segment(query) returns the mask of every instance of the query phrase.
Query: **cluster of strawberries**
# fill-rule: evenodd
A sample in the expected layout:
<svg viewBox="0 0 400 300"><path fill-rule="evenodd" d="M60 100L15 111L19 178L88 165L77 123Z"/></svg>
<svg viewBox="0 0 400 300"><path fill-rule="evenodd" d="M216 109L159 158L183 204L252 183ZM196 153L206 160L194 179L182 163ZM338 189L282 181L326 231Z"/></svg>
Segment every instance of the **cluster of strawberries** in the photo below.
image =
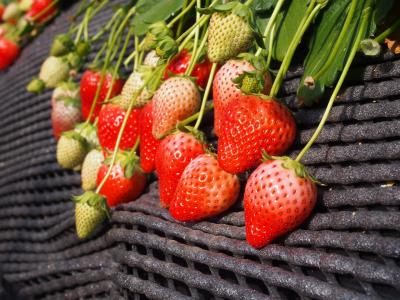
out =
<svg viewBox="0 0 400 300"><path fill-rule="evenodd" d="M30 37L36 35L39 28L41 27L57 13L57 1L53 0L20 0L16 1L12 1L5 5L0 0L0 70L5 70L17 59L20 53L20 47Z"/></svg>
<svg viewBox="0 0 400 300"><path fill-rule="evenodd" d="M316 202L316 187L314 181L299 162L288 157L280 157L291 147L296 135L296 124L291 112L276 98L269 96L273 80L263 62L265 58L256 54L244 53L253 45L255 37L248 20L240 11L247 11L248 7L237 1L227 7L219 6L222 11L212 10L210 14L197 19L204 24L202 39L195 28L182 35L188 39L197 36L196 47L185 47L184 41L179 45L172 37L172 31L162 22L150 26L149 32L136 53L138 63L126 81L108 67L87 69L82 76L79 85L58 77L63 67L54 61L43 65L39 77L46 87L55 87L52 98L52 123L57 143L57 160L63 168L81 170L83 194L76 197L76 224L78 236L85 239L106 217L109 208L134 200L145 190L148 173L155 172L158 177L160 202L177 221L192 222L216 216L228 210L238 199L242 186L244 186L244 205L247 241L253 246L259 248L298 226L309 216ZM199 129L205 112L214 108L214 131L219 140L216 154L211 145L207 143L205 134ZM246 182L241 182L238 175L249 170L254 170Z"/></svg>

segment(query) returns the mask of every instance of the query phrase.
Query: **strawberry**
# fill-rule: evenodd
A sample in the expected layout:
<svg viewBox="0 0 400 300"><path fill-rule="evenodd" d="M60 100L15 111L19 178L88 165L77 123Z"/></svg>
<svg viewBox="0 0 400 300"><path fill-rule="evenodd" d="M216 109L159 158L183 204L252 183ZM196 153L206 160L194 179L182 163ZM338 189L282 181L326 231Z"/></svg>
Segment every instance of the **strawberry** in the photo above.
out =
<svg viewBox="0 0 400 300"><path fill-rule="evenodd" d="M13 2L11 2L5 8L2 17L5 22L15 25L16 24L18 19L21 15L22 12L19 7L17 3Z"/></svg>
<svg viewBox="0 0 400 300"><path fill-rule="evenodd" d="M213 81L213 90L214 112L214 129L217 136L219 136L222 126L225 126L221 122L222 115L224 110L229 103L240 98L242 93L238 86L232 81L237 77L244 74L244 72L255 72L255 67L251 63L246 60L240 60L236 59L227 61L220 69L217 73ZM267 94L269 93L271 86L271 77L267 71L264 76L264 87L262 93Z"/></svg>
<svg viewBox="0 0 400 300"><path fill-rule="evenodd" d="M217 215L225 211L235 203L239 194L240 188L240 183L237 176L228 173L221 169L216 159L211 154L201 154L191 161L186 167L182 175L176 188L176 191L169 210L172 216L179 221L197 221Z"/></svg>
<svg viewBox="0 0 400 300"><path fill-rule="evenodd" d="M139 158L134 154L123 151L118 151L116 162L113 166L110 175L106 180L99 192L102 195L106 198L108 206L113 207L120 204L135 200L143 191L146 185L146 177L138 165ZM99 169L97 180L98 187L103 180L109 168L108 161L107 159Z"/></svg>
<svg viewBox="0 0 400 300"><path fill-rule="evenodd" d="M228 60L235 57L239 54L246 51L252 44L254 38L254 34L249 22L242 12L238 12L249 9L244 5L240 3L236 3L234 8L229 11L221 7L232 5L230 3L220 6L216 6L210 20L209 27L207 54L211 62L222 64Z"/></svg>
<svg viewBox="0 0 400 300"><path fill-rule="evenodd" d="M150 102L144 106L141 112L140 119L140 163L141 167L145 173L151 173L155 168L155 158L157 149L160 141L154 138L152 134L152 125L153 121L152 108L152 102Z"/></svg>
<svg viewBox="0 0 400 300"><path fill-rule="evenodd" d="M155 159L156 169L159 180L159 184L160 200L163 207L168 207L174 195L177 184L185 168L190 162L193 159L199 155L205 153L206 145L191 134L182 132L178 132L168 136L163 140L161 142L157 150Z"/></svg>
<svg viewBox="0 0 400 300"><path fill-rule="evenodd" d="M25 18L30 21L33 20L40 23L45 22L46 20L57 12L57 7L56 5L52 5L52 0L33 0L31 7L25 15Z"/></svg>
<svg viewBox="0 0 400 300"><path fill-rule="evenodd" d="M194 83L190 79L183 77L174 77L166 80L159 88L153 96L153 127L152 131L154 136L159 139L164 135L175 128L176 124L180 121L192 115L198 110L200 103L200 94Z"/></svg>
<svg viewBox="0 0 400 300"><path fill-rule="evenodd" d="M159 57L156 53L156 51L154 50L150 50L152 51L148 52L144 59L143 64L146 66L152 67L156 67L160 58Z"/></svg>
<svg viewBox="0 0 400 300"><path fill-rule="evenodd" d="M100 144L102 148L110 150L114 150L116 141L125 116L126 112L119 104L115 103L110 103L103 106L99 114L98 121L98 133ZM120 142L119 149L123 150L128 149L133 147L137 138L139 135L139 125L140 109L133 109L130 114Z"/></svg>
<svg viewBox="0 0 400 300"><path fill-rule="evenodd" d="M73 129L76 124L81 121L82 118L81 115L79 93L79 89L75 84L71 83L64 83L53 91L52 100L52 108L51 117L54 136L58 140L62 132L67 131Z"/></svg>
<svg viewBox="0 0 400 300"><path fill-rule="evenodd" d="M77 235L81 240L89 236L106 218L108 213L107 210L104 197L95 193L96 192L88 191L81 195L73 198L75 202L75 219Z"/></svg>
<svg viewBox="0 0 400 300"><path fill-rule="evenodd" d="M1 36L0 37L0 70L4 70L5 69L13 63L19 55L20 53L20 49L18 45L11 40L5 37Z"/></svg>
<svg viewBox="0 0 400 300"><path fill-rule="evenodd" d="M70 69L68 62L65 58L50 56L43 63L41 67L39 75L39 79L43 81L47 87L51 88L55 88L58 84L64 81L68 78Z"/></svg>
<svg viewBox="0 0 400 300"><path fill-rule="evenodd" d="M164 74L164 79L168 79L171 74L177 75L184 74L186 70L189 66L192 55L187 49L184 49L179 53L170 61ZM205 89L211 69L212 65L206 57L202 62L196 64L190 76L196 78L196 84L203 89Z"/></svg>
<svg viewBox="0 0 400 300"><path fill-rule="evenodd" d="M3 20L3 15L5 10L5 6L1 3L0 4L0 22L4 21Z"/></svg>
<svg viewBox="0 0 400 300"><path fill-rule="evenodd" d="M96 188L96 183L99 170L104 160L103 152L97 149L92 149L86 156L83 162L82 166L81 175L82 185L82 189L86 191L93 190Z"/></svg>
<svg viewBox="0 0 400 300"><path fill-rule="evenodd" d="M82 107L82 113L85 120L89 117L90 110L96 94L96 92L101 80L101 72L94 70L86 70L83 74L81 79L80 86L80 92ZM124 81L121 79L117 79L116 78L112 86L112 76L108 71L105 75L96 104L91 121L93 121L98 115L100 111L101 106L107 95L109 89L111 88L110 99L117 95L121 92L123 85Z"/></svg>
<svg viewBox="0 0 400 300"><path fill-rule="evenodd" d="M88 143L80 134L73 130L63 133L59 140L57 144L57 152L56 154L57 160L61 167L68 169L79 169L86 155L88 147Z"/></svg>
<svg viewBox="0 0 400 300"><path fill-rule="evenodd" d="M252 173L247 182L244 197L244 202L246 233L246 238L249 244L256 248L260 248L268 244L276 238L293 230L304 222L311 212L316 203L317 195L317 190L314 182L308 175L303 165L286 157L273 159L268 158Z"/></svg>
<svg viewBox="0 0 400 300"><path fill-rule="evenodd" d="M264 99L260 96L252 95L241 96L241 99L230 103L225 110L222 120L223 125L218 144L218 160L222 168L226 171L235 174L243 172L250 168L255 167L261 162L262 151L266 151L270 155L282 155L292 144L296 134L296 126L295 121L292 115L286 107L273 99Z"/></svg>
<svg viewBox="0 0 400 300"><path fill-rule="evenodd" d="M54 39L52 44L51 47L50 54L53 56L61 56L65 55L69 53L73 50L75 46L71 36L69 35L71 34L58 34Z"/></svg>
<svg viewBox="0 0 400 300"><path fill-rule="evenodd" d="M144 78L148 74L150 74L150 70L146 70L146 75L141 73L142 72L135 71L129 76L123 87L121 94L120 104L124 109L128 108L131 101L132 101L135 96L137 98L135 100L134 107L141 107L151 100L152 94L148 91L146 87L142 88L145 82ZM142 89L141 93L137 97L136 94Z"/></svg>
<svg viewBox="0 0 400 300"><path fill-rule="evenodd" d="M18 5L21 10L25 12L26 11L27 11L31 8L33 1L34 0L23 0L19 1Z"/></svg>

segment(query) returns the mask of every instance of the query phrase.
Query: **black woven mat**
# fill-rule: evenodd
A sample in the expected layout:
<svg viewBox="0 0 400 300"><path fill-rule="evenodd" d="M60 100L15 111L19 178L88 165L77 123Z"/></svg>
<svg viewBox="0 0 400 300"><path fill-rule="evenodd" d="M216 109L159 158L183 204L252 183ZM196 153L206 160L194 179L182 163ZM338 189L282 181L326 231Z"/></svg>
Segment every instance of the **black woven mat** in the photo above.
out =
<svg viewBox="0 0 400 300"><path fill-rule="evenodd" d="M55 159L55 142L52 137L50 118L50 91L36 97L25 92L25 86L38 70L48 52L53 35L67 30L66 13L63 14L23 51L17 63L5 73L0 74L0 275L0 299L184 299L190 297L200 299L381 299L398 299L400 278L400 191L398 184L400 177L400 58L386 52L375 59L358 59L323 131L316 144L303 159L317 178L329 186L320 190L317 208L308 222L300 229L260 251L252 249L245 241L242 203L238 203L229 213L218 218L194 224L181 224L174 222L166 211L160 208L157 197L157 181L150 186L149 192L134 202L117 208L112 217L112 224L104 226L89 241L78 241L74 231L73 204L70 200L71 195L80 193L80 178L78 174L59 169ZM300 131L292 156L308 141L323 113L323 106L299 111L294 105L294 95L301 71L292 68L284 87L284 99L295 112ZM111 15L109 11L100 14L94 22L101 27Z"/></svg>

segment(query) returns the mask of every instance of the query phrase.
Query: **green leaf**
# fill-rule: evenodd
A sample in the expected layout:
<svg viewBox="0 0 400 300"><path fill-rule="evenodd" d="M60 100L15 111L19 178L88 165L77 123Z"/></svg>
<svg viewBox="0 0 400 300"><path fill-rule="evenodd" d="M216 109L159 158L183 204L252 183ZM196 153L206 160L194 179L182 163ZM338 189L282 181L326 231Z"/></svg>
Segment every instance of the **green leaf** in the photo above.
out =
<svg viewBox="0 0 400 300"><path fill-rule="evenodd" d="M394 1L392 0L378 0L380 1L376 1L376 2L373 14L373 18L369 29L370 35L374 34L376 31L377 27L384 19L390 11L391 10L394 3Z"/></svg>
<svg viewBox="0 0 400 300"><path fill-rule="evenodd" d="M272 57L277 60L282 61L286 54L288 48L302 20L305 15L307 8L308 0L298 0L294 1L286 1L282 8L277 17L276 24L275 28L276 28L274 47L273 48Z"/></svg>
<svg viewBox="0 0 400 300"><path fill-rule="evenodd" d="M137 13L134 17L132 23L134 34L140 36L145 34L150 24L154 23L158 21L162 21L166 20L181 9L183 5L184 0L142 0L137 2Z"/></svg>
<svg viewBox="0 0 400 300"><path fill-rule="evenodd" d="M304 63L304 72L297 95L299 100L303 102L307 105L311 104L319 99L322 95L326 87L330 87L335 83L340 72L343 68L352 47L355 41L356 33L366 1L359 1L349 27L344 38L341 43L338 51L333 62L327 70L317 78L314 77L324 66L327 61L329 56L337 41L346 18L351 2L350 0L344 0L342 1L331 1L316 22L309 45L309 52ZM304 84L304 78L311 78L316 81L313 85ZM311 86L314 90L308 90Z"/></svg>
<svg viewBox="0 0 400 300"><path fill-rule="evenodd" d="M277 0L254 0L251 5L251 6L257 13L264 12L265 12L273 8L276 4Z"/></svg>

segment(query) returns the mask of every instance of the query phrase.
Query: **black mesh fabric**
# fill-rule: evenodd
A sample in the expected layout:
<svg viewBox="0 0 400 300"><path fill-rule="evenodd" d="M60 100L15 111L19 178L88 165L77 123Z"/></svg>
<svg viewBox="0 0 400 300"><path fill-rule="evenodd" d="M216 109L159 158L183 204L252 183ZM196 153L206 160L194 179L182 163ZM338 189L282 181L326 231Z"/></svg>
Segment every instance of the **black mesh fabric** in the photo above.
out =
<svg viewBox="0 0 400 300"><path fill-rule="evenodd" d="M49 49L53 35L67 30L67 16L73 8L64 13L24 50L18 62L0 77L0 299L274 299L398 299L400 278L400 190L398 186L400 175L400 58L386 52L375 58L358 58L318 140L304 159L312 173L328 187L320 188L317 207L309 220L299 229L261 250L252 249L245 241L242 201L223 216L194 224L176 223L159 204L156 181L151 184L146 194L136 201L119 207L113 212L111 223L103 225L90 240L79 241L75 235L72 196L81 193L79 174L59 169L55 159L55 142L52 137L50 118L50 92L37 96L25 92L25 86L36 74ZM295 155L309 139L322 115L324 105L299 110L294 103L294 96L302 68L294 68L289 72L283 88L283 99L294 111L300 131L291 155ZM109 10L101 13L93 22L99 27L111 17Z"/></svg>

